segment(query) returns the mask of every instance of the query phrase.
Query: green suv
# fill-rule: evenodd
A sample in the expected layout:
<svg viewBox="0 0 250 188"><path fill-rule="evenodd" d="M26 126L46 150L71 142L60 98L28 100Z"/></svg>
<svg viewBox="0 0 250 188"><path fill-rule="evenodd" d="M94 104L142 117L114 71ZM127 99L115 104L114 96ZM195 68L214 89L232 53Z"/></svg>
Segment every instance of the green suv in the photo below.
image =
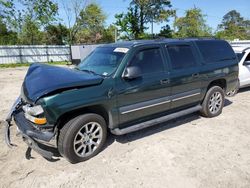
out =
<svg viewBox="0 0 250 188"><path fill-rule="evenodd" d="M63 68L41 64L34 64L30 66L22 86L21 94L13 106L6 120L5 141L11 147L10 136L10 128L13 118L25 142L33 149L46 158L51 159L54 154L40 146L40 142L45 143L55 139L59 153L73 163L84 161L98 154L102 149L105 143L108 131L116 135L121 135L129 133L198 111L205 117L213 117L220 114L224 105L225 93L236 88L238 81L238 61L231 47L226 41L213 39L164 39L160 40L135 41L107 44L97 48L74 69Z"/></svg>

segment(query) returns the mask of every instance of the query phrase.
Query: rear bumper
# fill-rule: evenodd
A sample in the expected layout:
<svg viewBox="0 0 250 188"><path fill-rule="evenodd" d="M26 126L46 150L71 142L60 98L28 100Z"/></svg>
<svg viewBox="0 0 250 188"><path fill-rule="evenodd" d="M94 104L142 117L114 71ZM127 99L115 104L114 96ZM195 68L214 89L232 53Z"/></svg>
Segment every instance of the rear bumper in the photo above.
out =
<svg viewBox="0 0 250 188"><path fill-rule="evenodd" d="M51 159L52 159L53 155L52 153L39 147L39 141L37 140L48 142L54 137L54 132L50 131L42 130L37 129L35 126L24 117L24 113L21 109L22 103L20 99L18 99L14 104L5 122L5 140L6 144L10 147L15 145L11 143L10 134L10 129L12 120L13 118L22 136L24 141L27 143L28 147L32 149L46 158Z"/></svg>

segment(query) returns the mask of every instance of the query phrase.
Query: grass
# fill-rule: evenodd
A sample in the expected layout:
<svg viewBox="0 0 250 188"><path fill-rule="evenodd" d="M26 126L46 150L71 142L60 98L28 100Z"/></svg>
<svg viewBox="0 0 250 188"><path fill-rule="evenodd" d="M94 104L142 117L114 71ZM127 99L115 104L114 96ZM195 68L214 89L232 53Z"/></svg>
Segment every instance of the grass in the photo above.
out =
<svg viewBox="0 0 250 188"><path fill-rule="evenodd" d="M0 68L11 68L22 67L26 67L31 65L31 63L14 63L10 64L0 64ZM53 62L45 63L43 64L56 65L67 65L71 64L71 63L67 61L63 61L61 62Z"/></svg>

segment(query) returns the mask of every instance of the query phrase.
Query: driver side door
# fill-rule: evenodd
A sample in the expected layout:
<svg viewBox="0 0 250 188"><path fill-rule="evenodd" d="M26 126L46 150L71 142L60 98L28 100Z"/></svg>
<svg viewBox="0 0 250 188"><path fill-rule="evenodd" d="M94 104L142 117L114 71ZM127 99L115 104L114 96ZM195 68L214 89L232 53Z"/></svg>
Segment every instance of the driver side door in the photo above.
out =
<svg viewBox="0 0 250 188"><path fill-rule="evenodd" d="M167 65L160 45L152 45L154 46L141 47L136 50L133 56L127 65L127 67L131 66L135 67L135 66L141 70L141 75L138 77L130 80L123 77L119 78L116 83L117 103L119 116L119 120L120 128L130 123L132 124L136 122L152 118L150 116L170 109L170 99L169 101L171 90L170 92L169 75Z"/></svg>
<svg viewBox="0 0 250 188"><path fill-rule="evenodd" d="M239 66L239 74L240 84L241 86L245 86L250 85L250 51L249 53L245 55L245 57L244 61L243 61L241 66Z"/></svg>

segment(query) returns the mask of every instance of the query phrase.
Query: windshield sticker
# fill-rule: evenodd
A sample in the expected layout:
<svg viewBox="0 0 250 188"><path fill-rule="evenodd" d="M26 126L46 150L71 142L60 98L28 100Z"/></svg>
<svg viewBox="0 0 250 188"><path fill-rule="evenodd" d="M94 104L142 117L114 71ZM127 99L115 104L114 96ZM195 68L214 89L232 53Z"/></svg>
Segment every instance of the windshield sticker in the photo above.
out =
<svg viewBox="0 0 250 188"><path fill-rule="evenodd" d="M114 52L127 53L129 49L127 48L116 48L115 47Z"/></svg>

